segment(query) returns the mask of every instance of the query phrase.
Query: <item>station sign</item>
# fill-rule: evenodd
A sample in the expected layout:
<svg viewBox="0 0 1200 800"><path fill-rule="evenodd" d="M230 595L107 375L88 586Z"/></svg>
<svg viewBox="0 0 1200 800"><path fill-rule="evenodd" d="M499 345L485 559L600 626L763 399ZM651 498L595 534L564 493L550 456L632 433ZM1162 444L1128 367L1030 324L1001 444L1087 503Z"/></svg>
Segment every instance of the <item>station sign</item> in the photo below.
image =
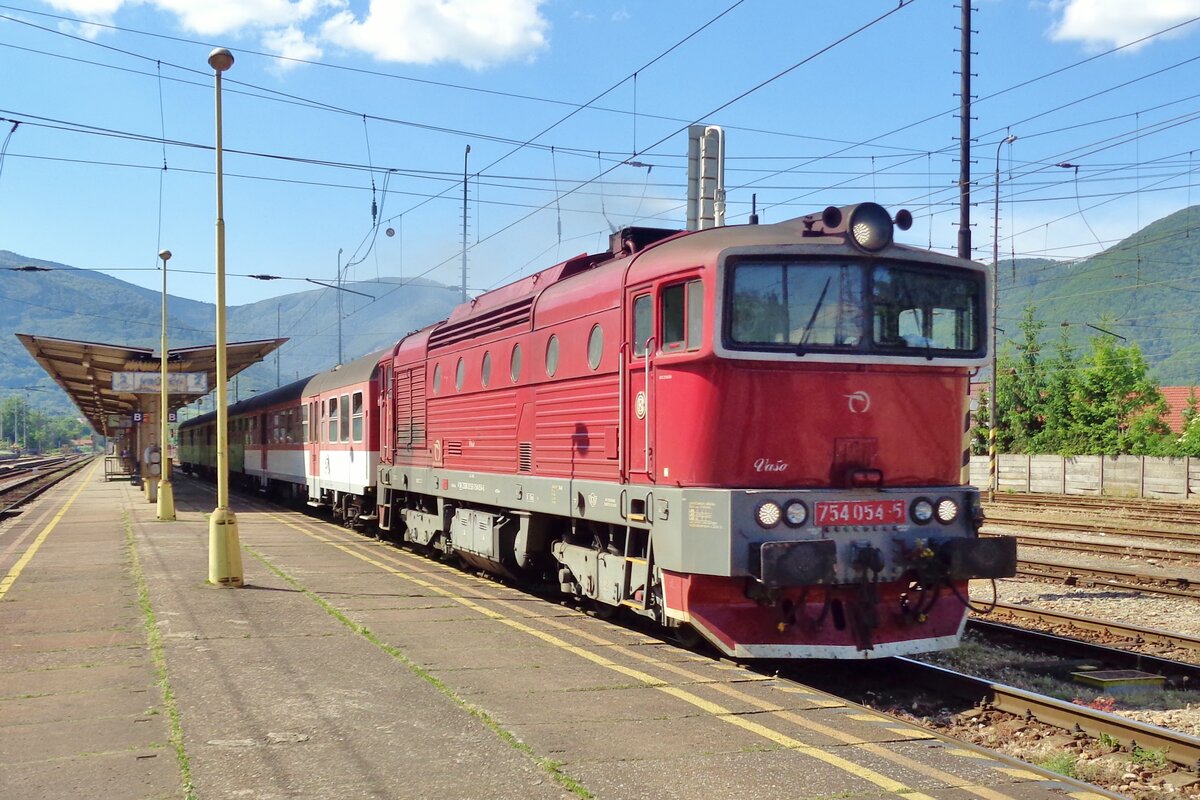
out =
<svg viewBox="0 0 1200 800"><path fill-rule="evenodd" d="M138 394L159 394L162 390L160 372L125 371L112 373L112 387L113 391ZM207 372L169 372L167 389L169 394L206 394L208 390Z"/></svg>
<svg viewBox="0 0 1200 800"><path fill-rule="evenodd" d="M109 430L130 428L132 423L130 418L114 414L109 414L106 418L106 426Z"/></svg>

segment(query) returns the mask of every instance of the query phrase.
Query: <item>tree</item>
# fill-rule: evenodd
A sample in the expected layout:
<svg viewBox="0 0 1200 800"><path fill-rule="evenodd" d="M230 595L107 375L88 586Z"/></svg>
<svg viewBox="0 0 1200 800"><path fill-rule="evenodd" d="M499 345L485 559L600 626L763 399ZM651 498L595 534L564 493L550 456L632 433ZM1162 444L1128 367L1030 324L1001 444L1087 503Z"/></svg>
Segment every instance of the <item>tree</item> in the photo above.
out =
<svg viewBox="0 0 1200 800"><path fill-rule="evenodd" d="M1066 456L1083 454L1082 444L1074 438L1075 421L1073 415L1076 393L1078 389L1078 355L1071 343L1066 328L1062 328L1055 350L1055 356L1046 363L1046 378L1042 406L1044 425L1034 441L1034 453L1053 453Z"/></svg>
<svg viewBox="0 0 1200 800"><path fill-rule="evenodd" d="M1169 451L1172 445L1169 429L1163 419L1168 408L1155 380L1149 377L1148 366L1137 345L1120 346L1108 335L1091 339L1092 354L1083 365L1071 413L1072 418L1071 436L1087 453L1109 455L1129 454L1154 455Z"/></svg>
<svg viewBox="0 0 1200 800"><path fill-rule="evenodd" d="M1007 382L1007 393L998 388L1000 407L1005 412L1000 416L1010 444L1010 452L1034 452L1035 444L1045 425L1043 398L1047 381L1045 368L1041 359L1040 336L1046 324L1036 319L1034 306L1027 306L1019 327L1023 336L1015 346L1016 352ZM1005 371L1001 371L1001 378L1005 377Z"/></svg>

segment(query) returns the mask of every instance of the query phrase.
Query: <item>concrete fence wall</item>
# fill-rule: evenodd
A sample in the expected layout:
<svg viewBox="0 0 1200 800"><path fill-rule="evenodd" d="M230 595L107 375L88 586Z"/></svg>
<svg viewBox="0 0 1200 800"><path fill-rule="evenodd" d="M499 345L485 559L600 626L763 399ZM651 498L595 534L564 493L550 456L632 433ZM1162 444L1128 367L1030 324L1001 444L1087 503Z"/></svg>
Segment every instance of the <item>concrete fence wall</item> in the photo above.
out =
<svg viewBox="0 0 1200 800"><path fill-rule="evenodd" d="M1016 492L1190 500L1200 495L1200 459L1132 456L1084 456L1070 457L1035 455L999 455L998 460L998 491ZM983 490L989 488L989 466L987 456L972 456L970 466L971 484Z"/></svg>

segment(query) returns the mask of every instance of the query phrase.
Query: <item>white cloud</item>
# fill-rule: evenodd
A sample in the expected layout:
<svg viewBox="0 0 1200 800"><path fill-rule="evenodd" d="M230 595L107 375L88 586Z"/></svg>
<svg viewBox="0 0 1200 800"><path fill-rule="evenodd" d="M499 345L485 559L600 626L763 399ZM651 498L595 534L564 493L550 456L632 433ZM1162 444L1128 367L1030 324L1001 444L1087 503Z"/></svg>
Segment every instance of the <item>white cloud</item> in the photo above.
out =
<svg viewBox="0 0 1200 800"><path fill-rule="evenodd" d="M150 7L174 16L185 31L203 37L257 36L268 51L295 58L317 59L330 44L383 61L415 63L457 62L477 69L501 61L529 57L546 46L549 23L539 12L546 0L369 0L364 17L349 9L349 0L45 0L57 10L92 22L111 23L122 8L135 5Z"/></svg>
<svg viewBox="0 0 1200 800"><path fill-rule="evenodd" d="M61 12L66 12L95 21L109 20L116 11L126 4L126 0L44 0L54 9Z"/></svg>
<svg viewBox="0 0 1200 800"><path fill-rule="evenodd" d="M327 5L321 0L220 0L150 0L150 4L163 10L176 14L185 29L206 36L231 34L248 27L278 28L284 26L291 26L309 19L322 6Z"/></svg>
<svg viewBox="0 0 1200 800"><path fill-rule="evenodd" d="M313 61L319 59L323 52L320 46L311 41L302 30L293 25L283 29L268 31L263 34L262 42L267 51L287 58ZM299 65L293 62L284 61L279 63L282 68L288 69Z"/></svg>
<svg viewBox="0 0 1200 800"><path fill-rule="evenodd" d="M1097 49L1123 45L1200 15L1200 0L1149 0L1145 2L1131 2L1127 0L1058 0L1051 5L1061 15L1051 31L1051 38L1057 41L1080 41ZM1169 35L1181 35L1191 30L1190 27Z"/></svg>
<svg viewBox="0 0 1200 800"><path fill-rule="evenodd" d="M475 68L499 61L528 56L545 46L548 23L538 12L543 0L371 0L366 17L361 20L349 11L340 12L323 24L322 33L330 42L366 53L380 60L427 64L442 61L456 61Z"/></svg>

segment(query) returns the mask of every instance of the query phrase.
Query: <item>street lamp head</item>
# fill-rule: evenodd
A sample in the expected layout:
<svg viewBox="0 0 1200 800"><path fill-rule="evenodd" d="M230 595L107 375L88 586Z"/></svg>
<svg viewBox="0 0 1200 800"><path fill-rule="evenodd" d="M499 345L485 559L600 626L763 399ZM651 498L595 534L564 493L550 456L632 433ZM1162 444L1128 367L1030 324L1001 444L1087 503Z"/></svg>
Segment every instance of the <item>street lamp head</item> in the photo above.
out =
<svg viewBox="0 0 1200 800"><path fill-rule="evenodd" d="M1015 134L1011 134L1005 138L1004 141L1005 144L1011 144L1016 141L1018 137Z"/></svg>
<svg viewBox="0 0 1200 800"><path fill-rule="evenodd" d="M160 251L158 255L161 260L165 262L169 260L172 256L171 251L165 249Z"/></svg>
<svg viewBox="0 0 1200 800"><path fill-rule="evenodd" d="M234 56L227 48L216 48L208 56L208 63L216 73L221 73L231 68L234 62Z"/></svg>

